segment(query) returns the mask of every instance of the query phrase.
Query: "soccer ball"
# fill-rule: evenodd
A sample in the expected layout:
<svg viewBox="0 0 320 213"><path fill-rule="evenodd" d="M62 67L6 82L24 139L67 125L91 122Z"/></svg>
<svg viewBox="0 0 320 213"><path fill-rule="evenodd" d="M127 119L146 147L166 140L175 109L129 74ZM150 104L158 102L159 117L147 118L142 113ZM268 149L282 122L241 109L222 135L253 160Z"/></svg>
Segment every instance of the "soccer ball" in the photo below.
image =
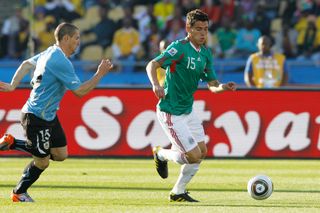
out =
<svg viewBox="0 0 320 213"><path fill-rule="evenodd" d="M269 198L273 191L273 184L271 180L268 176L264 175L257 175L249 180L247 184L247 188L249 195L253 198L257 200L263 200Z"/></svg>

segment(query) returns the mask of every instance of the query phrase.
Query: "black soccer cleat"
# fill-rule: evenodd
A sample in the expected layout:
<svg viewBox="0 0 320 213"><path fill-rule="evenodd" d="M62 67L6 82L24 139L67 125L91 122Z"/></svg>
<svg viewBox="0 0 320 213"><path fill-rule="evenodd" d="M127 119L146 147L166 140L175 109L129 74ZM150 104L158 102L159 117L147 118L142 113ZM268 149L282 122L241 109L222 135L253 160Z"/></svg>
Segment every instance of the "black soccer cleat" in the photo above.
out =
<svg viewBox="0 0 320 213"><path fill-rule="evenodd" d="M189 196L189 192L186 192L182 194L177 194L177 195L173 193L171 193L169 198L170 202L199 202L199 201L194 199Z"/></svg>
<svg viewBox="0 0 320 213"><path fill-rule="evenodd" d="M161 178L165 179L166 178L168 177L168 168L167 161L162 161L158 158L157 154L160 149L163 149L159 146L155 146L157 147L154 147L152 151L153 151L154 160L156 165L156 169Z"/></svg>

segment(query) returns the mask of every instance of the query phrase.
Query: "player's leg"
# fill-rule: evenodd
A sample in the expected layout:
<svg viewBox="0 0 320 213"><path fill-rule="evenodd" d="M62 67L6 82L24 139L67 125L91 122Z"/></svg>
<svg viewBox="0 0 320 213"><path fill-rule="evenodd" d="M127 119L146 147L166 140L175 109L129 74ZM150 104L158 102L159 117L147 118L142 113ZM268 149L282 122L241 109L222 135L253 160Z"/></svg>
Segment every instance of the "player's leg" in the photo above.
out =
<svg viewBox="0 0 320 213"><path fill-rule="evenodd" d="M15 137L10 134L4 134L2 138L0 140L0 151L15 150L26 152L32 154L33 154L32 151L33 151L32 147L28 145L26 140L22 140L14 138Z"/></svg>
<svg viewBox="0 0 320 213"><path fill-rule="evenodd" d="M15 202L34 202L34 201L29 195L27 192L28 188L39 178L41 174L49 165L49 159L50 159L49 155L46 157L42 158L34 156L33 155L33 160L26 166L23 172L22 177L14 189L11 195L11 199Z"/></svg>
<svg viewBox="0 0 320 213"><path fill-rule="evenodd" d="M201 150L196 142L188 125L189 116L187 115L176 116L166 113L158 111L157 113L159 121L166 134L170 140L172 144L171 149L164 149L157 147L156 156L160 162L173 161L182 165L180 174L178 179L174 187L170 193L169 201L177 201L198 202L189 196L186 190L186 186L190 181L198 169L200 160L202 155ZM157 171L162 178L160 169L160 172L158 163Z"/></svg>
<svg viewBox="0 0 320 213"><path fill-rule="evenodd" d="M29 141L29 144L26 140L22 140L14 138L11 134L5 134L0 140L0 151L12 150L16 150L26 152L32 154L33 154L33 148L31 143ZM25 131L26 131L25 129L27 125L27 123L29 119L27 114L26 113L22 113L21 116L21 124Z"/></svg>
<svg viewBox="0 0 320 213"><path fill-rule="evenodd" d="M180 173L178 178L175 184L170 193L169 199L172 201L185 202L183 201L192 202L198 202L198 201L190 197L188 192L186 189L187 184L188 184L199 169L199 163L197 162L198 163L185 164L181 165ZM189 152L185 153L187 155L194 152L199 152L199 147L195 147L194 149Z"/></svg>
<svg viewBox="0 0 320 213"><path fill-rule="evenodd" d="M197 146L189 151L185 154L187 158L189 163L181 166L180 174L171 192L170 197L170 201L181 201L198 202L189 196L186 187L187 185L192 179L199 169L200 164L202 160L206 155L207 151L206 145L204 141L205 137L203 127L201 121L197 117L194 112L191 112L186 119L187 120L188 132L192 133L186 137L192 137L194 141L198 141Z"/></svg>
<svg viewBox="0 0 320 213"><path fill-rule="evenodd" d="M37 117L32 114L28 113L23 115L26 122L22 123L27 137L27 142L33 150L33 160L28 164L24 170L21 178L17 185L12 192L11 197L14 202L33 202L32 198L28 195L27 191L30 186L38 179L43 171L49 166L50 152L50 147L51 145L50 140L53 122L48 122Z"/></svg>

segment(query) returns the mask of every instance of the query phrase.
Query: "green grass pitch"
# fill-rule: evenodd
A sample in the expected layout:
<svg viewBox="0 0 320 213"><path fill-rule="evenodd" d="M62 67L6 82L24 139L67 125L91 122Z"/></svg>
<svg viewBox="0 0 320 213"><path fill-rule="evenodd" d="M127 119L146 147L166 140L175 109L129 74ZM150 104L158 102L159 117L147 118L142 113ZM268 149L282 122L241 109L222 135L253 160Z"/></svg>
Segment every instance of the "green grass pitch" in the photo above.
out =
<svg viewBox="0 0 320 213"><path fill-rule="evenodd" d="M0 157L0 212L33 212L84 212L88 213L95 212L153 212L157 213L164 212L181 213L190 212L194 213L213 212L251 212L255 213L260 212L300 212L320 212L320 163L316 160L240 160L206 159L202 164L199 171L188 187L191 196L202 201L198 203L169 203L168 196L171 188L176 181L180 166L169 162L169 177L165 180L161 179L157 174L154 168L153 159L88 159L70 158L64 162L51 162L50 167L45 171L37 182L27 191L37 201L33 203L12 203L9 196L12 189L20 178L22 171L31 158L8 158ZM248 196L246 189L247 180L258 174L266 174L273 180L275 190L268 200L257 201Z"/></svg>

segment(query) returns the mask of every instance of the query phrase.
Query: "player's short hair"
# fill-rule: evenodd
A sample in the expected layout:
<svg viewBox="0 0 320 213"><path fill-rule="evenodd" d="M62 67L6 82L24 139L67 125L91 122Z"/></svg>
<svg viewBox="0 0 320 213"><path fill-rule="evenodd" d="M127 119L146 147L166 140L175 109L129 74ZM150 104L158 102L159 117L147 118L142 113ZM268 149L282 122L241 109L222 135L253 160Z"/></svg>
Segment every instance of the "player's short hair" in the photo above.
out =
<svg viewBox="0 0 320 213"><path fill-rule="evenodd" d="M64 22L64 23L59 24L56 28L54 34L56 41L61 41L64 36L66 35L73 36L75 32L79 30L79 28L72 24Z"/></svg>
<svg viewBox="0 0 320 213"><path fill-rule="evenodd" d="M196 10L193 10L187 13L187 17L186 24L191 26L191 27L198 21L205 21L209 22L209 19L207 14L199 9L194 9Z"/></svg>

